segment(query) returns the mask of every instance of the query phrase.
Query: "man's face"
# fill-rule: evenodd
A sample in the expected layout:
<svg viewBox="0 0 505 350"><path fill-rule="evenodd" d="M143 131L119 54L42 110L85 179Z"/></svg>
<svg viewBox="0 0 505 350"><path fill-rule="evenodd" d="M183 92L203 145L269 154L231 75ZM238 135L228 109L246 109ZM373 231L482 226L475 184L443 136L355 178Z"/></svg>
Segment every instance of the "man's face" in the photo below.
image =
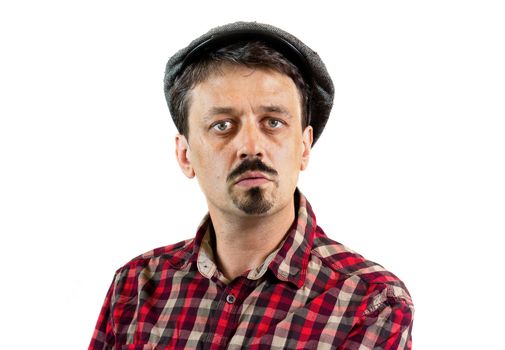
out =
<svg viewBox="0 0 505 350"><path fill-rule="evenodd" d="M183 172L189 177L196 176L208 202L209 208L236 215L262 215L276 212L293 202L293 193L297 184L299 171L305 169L308 162L312 140L312 130L310 126L301 131L301 106L299 93L292 79L285 75L272 70L254 69L236 65L223 65L220 70L212 74L204 81L196 85L190 93L188 113L189 141L182 134L176 137L177 157Z"/></svg>

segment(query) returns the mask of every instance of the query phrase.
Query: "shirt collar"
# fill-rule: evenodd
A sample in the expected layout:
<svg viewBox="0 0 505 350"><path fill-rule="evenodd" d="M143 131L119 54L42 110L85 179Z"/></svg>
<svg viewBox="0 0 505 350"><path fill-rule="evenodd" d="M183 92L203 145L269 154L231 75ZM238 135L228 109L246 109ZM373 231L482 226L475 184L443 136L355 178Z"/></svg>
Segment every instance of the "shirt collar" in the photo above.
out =
<svg viewBox="0 0 505 350"><path fill-rule="evenodd" d="M284 239L276 250L275 250L266 258L262 264L248 273L247 278L253 280L260 279L269 268L275 276L280 280L292 283L299 288L304 285L309 258L312 246L313 234L317 225L315 216L308 201L302 193L297 189L294 195L295 203L297 210L297 214ZM214 275L225 283L229 282L219 271L215 263L212 240L212 223L208 213L202 221L195 237L192 257L191 261L196 261L197 267L200 273L205 277L210 279Z"/></svg>

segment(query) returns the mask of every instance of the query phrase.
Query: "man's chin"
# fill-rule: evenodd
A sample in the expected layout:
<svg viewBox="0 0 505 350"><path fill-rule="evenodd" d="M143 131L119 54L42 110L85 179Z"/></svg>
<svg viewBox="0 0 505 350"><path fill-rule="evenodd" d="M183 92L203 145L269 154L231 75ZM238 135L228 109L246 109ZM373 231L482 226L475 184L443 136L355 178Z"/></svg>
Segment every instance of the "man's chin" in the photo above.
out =
<svg viewBox="0 0 505 350"><path fill-rule="evenodd" d="M248 189L244 192L238 195L232 195L232 199L236 207L246 214L251 215L259 215L266 214L273 206L273 201L267 199L265 194L265 190L258 186L259 187L252 187Z"/></svg>

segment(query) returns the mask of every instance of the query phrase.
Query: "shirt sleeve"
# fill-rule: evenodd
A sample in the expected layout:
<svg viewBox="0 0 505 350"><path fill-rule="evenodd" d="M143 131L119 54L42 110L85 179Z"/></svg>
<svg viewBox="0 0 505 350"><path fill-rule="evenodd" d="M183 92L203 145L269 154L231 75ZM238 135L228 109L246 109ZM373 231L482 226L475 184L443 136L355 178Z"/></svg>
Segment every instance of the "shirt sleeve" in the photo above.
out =
<svg viewBox="0 0 505 350"><path fill-rule="evenodd" d="M105 350L112 349L114 345L114 340L112 324L111 309L111 305L115 282L113 281L107 293L96 324L90 344L88 350Z"/></svg>
<svg viewBox="0 0 505 350"><path fill-rule="evenodd" d="M413 322L414 308L410 296L405 292L399 293L392 288L386 288L383 292L374 297L358 323L353 328L345 342L339 349L342 350L353 350L357 349L364 350L372 349L395 350L399 349L404 350L410 350L412 346L411 334Z"/></svg>

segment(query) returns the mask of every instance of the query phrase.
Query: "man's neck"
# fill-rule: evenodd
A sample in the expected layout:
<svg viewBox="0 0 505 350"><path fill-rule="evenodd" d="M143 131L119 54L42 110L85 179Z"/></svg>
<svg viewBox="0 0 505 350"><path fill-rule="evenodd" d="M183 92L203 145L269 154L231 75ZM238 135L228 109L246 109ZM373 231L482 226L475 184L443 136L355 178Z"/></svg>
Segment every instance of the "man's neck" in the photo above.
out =
<svg viewBox="0 0 505 350"><path fill-rule="evenodd" d="M219 269L227 279L232 280L241 275L245 272L256 268L261 265L267 256L277 248L292 224L295 217L294 200L276 212L270 215L260 216L233 216L225 214L218 210L209 209L210 214L215 233L216 240L215 249L215 257L216 263Z"/></svg>

